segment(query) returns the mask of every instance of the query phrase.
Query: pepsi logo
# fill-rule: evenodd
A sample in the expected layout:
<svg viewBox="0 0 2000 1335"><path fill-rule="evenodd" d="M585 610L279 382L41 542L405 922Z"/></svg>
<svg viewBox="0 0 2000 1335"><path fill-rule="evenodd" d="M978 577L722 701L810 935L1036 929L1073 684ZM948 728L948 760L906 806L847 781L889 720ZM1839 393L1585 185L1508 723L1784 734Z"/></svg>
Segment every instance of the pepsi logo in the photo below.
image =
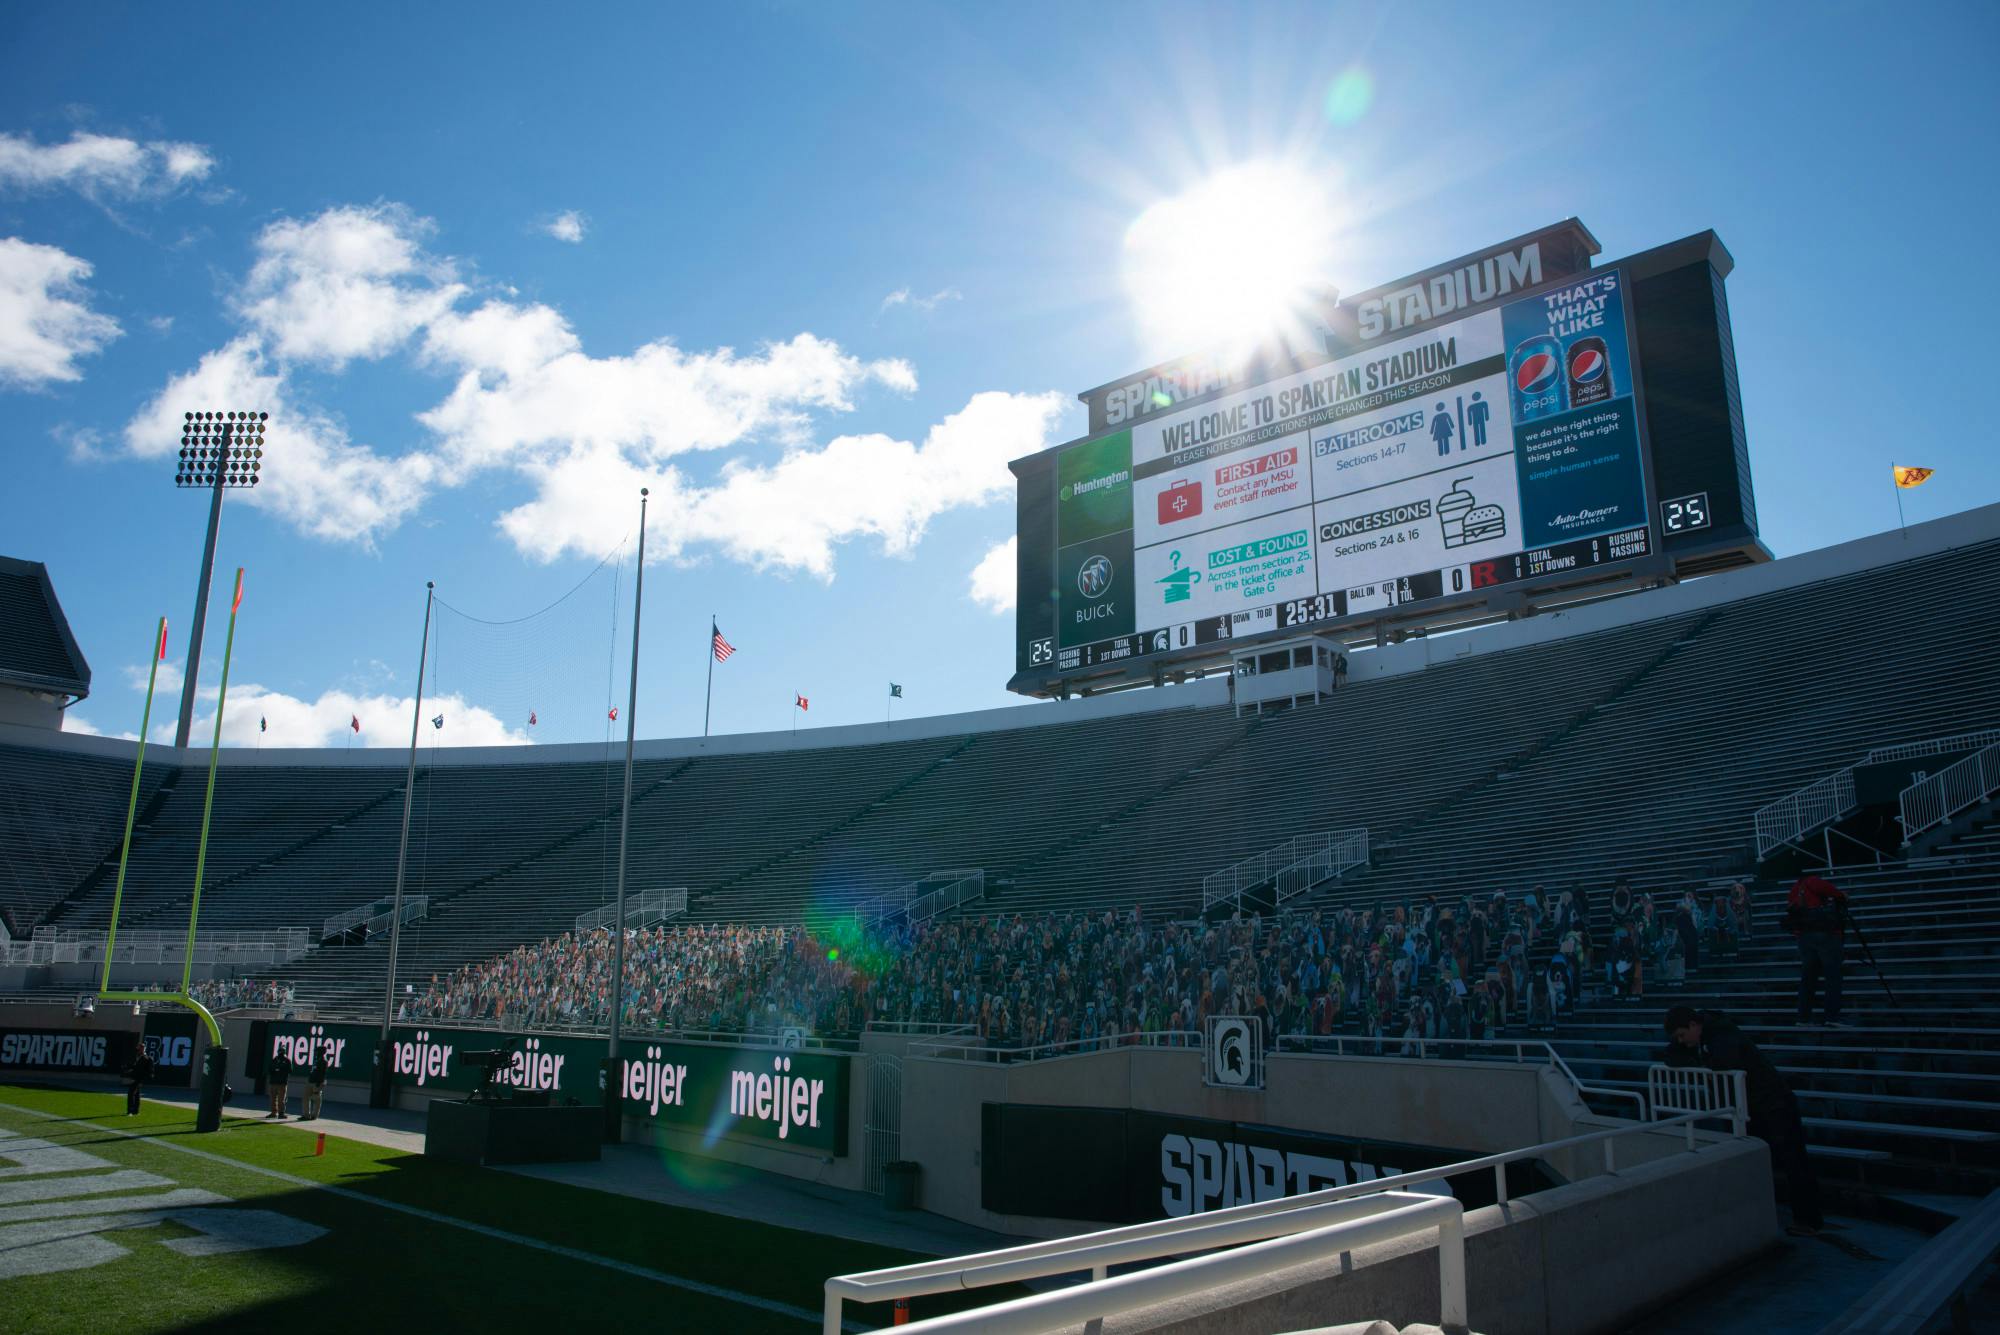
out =
<svg viewBox="0 0 2000 1335"><path fill-rule="evenodd" d="M1555 357L1545 352L1537 352L1523 359L1516 372L1517 389L1524 394L1535 394L1549 387L1558 374L1558 363Z"/></svg>
<svg viewBox="0 0 2000 1335"><path fill-rule="evenodd" d="M1584 348L1576 351L1570 359L1569 374L1572 381L1582 383L1594 381L1602 376L1606 369L1606 357L1595 348Z"/></svg>

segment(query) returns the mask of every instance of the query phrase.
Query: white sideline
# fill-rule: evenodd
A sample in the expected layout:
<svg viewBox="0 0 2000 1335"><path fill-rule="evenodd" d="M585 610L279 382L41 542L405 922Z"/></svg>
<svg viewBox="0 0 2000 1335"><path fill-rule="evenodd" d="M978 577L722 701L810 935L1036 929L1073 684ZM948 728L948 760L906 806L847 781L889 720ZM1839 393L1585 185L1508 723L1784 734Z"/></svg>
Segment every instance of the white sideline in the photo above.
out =
<svg viewBox="0 0 2000 1335"><path fill-rule="evenodd" d="M553 1243L398 1202L390 1201L202 1150L115 1127L99 1125L94 1128L123 1138L140 1140L218 1164L322 1192L549 1253L698 1294L764 1310L818 1327L822 1313L695 1280L681 1277L560 1244ZM43 1111L0 1102L0 1110L38 1119L49 1116ZM862 1330L860 1322L848 1322L847 1329Z"/></svg>

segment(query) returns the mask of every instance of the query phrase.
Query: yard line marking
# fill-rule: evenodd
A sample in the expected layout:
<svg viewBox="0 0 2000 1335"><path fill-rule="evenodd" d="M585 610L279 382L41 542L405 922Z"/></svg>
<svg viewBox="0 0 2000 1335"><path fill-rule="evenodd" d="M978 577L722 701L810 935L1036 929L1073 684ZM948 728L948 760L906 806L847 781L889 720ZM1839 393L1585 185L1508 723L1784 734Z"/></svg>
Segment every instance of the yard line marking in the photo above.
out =
<svg viewBox="0 0 2000 1335"><path fill-rule="evenodd" d="M407 1204L385 1200L206 1151L157 1139L141 1133L92 1122L92 1129L183 1153L208 1161L318 1191L582 1262L686 1291L760 1309L818 1326L822 1313L660 1271L556 1243L552 1243ZM50 1114L1 1102L0 1110L42 1120ZM863 1330L860 1322L843 1322L844 1329Z"/></svg>
<svg viewBox="0 0 2000 1335"><path fill-rule="evenodd" d="M170 1179L139 1170L124 1170L95 1176L11 1181L0 1185L0 1205L6 1205L59 1198L175 1186Z"/></svg>
<svg viewBox="0 0 2000 1335"><path fill-rule="evenodd" d="M135 1211L149 1211L211 1205L228 1205L230 1199L199 1188L184 1188L153 1195L38 1203L0 1208L0 1226L29 1221Z"/></svg>

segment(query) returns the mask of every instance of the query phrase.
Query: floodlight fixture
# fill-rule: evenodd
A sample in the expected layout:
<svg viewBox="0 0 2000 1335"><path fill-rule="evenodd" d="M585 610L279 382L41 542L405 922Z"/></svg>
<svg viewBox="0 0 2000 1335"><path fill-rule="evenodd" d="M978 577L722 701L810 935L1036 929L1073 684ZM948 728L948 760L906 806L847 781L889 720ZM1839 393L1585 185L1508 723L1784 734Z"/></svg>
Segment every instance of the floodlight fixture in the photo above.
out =
<svg viewBox="0 0 2000 1335"><path fill-rule="evenodd" d="M188 746L195 702L195 690L223 498L226 489L254 487L260 482L269 412L242 410L185 411L174 483L182 489L207 488L211 502L175 744L179 749Z"/></svg>

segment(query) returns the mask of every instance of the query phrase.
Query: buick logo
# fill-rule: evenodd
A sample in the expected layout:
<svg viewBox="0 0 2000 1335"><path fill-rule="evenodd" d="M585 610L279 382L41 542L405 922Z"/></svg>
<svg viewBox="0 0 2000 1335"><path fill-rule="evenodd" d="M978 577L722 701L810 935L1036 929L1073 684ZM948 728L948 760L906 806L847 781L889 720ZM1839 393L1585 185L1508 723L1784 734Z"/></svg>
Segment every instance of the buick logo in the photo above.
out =
<svg viewBox="0 0 2000 1335"><path fill-rule="evenodd" d="M1095 599L1109 591L1113 580L1113 567L1108 558L1102 555L1093 555L1083 562L1077 576L1077 588L1086 598Z"/></svg>

